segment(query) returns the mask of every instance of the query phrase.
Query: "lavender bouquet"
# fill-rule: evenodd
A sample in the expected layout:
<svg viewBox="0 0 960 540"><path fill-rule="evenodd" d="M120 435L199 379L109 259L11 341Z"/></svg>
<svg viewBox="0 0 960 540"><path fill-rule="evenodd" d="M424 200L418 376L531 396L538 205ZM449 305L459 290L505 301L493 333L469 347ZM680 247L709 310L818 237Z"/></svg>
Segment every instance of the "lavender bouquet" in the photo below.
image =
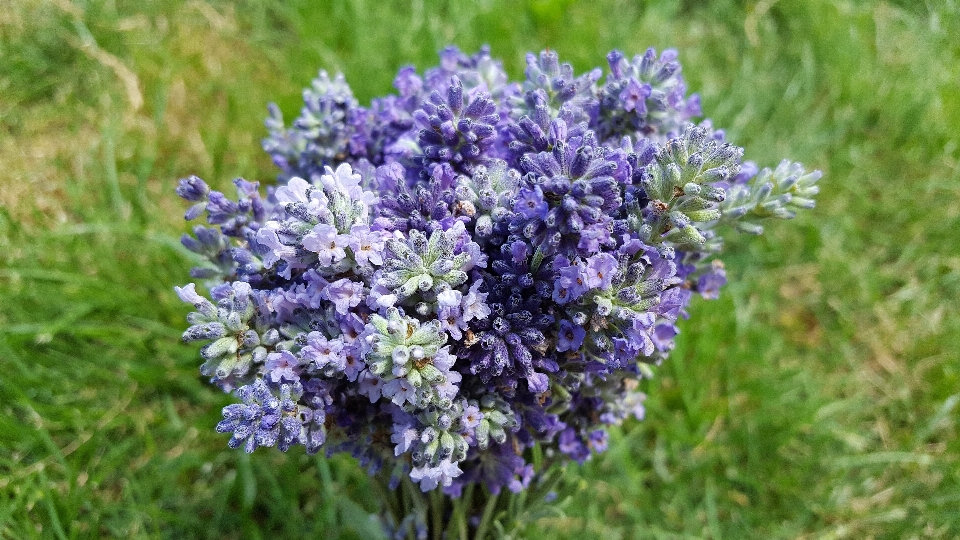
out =
<svg viewBox="0 0 960 540"><path fill-rule="evenodd" d="M469 56L450 46L440 53L440 65L419 75L412 66L400 69L394 84L398 92L360 107L341 74L331 79L323 70L304 93L304 108L289 128L271 104L264 147L280 170L278 185L261 194L256 183L236 179L237 199L231 200L196 177L182 180L176 192L190 202L188 221L205 213L209 226L197 225L182 243L205 261L190 274L210 287L208 300L191 283L175 290L193 309L184 341L201 341L202 374L239 401L224 408L217 432L230 434L229 446L251 452L260 447L351 453L383 489L381 520L392 537L481 538L535 516L530 509L546 503L565 461L582 462L607 447L607 427L630 415L643 418L643 396L636 384L669 355L692 296L715 298L727 279L718 255L725 230L761 233L760 218L792 218L798 209L813 208L819 175L787 161L762 171L708 122L689 123L702 112L697 95L687 96L676 52L650 50L629 60L617 50L608 54L608 72L596 69L578 76L551 51L528 55L525 80L513 83L486 47Z"/></svg>

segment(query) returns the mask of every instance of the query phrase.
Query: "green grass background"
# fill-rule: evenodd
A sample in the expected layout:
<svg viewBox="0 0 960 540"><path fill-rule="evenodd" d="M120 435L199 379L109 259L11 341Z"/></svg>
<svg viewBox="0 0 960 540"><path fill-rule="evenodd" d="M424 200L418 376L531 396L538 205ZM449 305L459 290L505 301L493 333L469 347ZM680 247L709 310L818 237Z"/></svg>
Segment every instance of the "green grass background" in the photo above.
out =
<svg viewBox="0 0 960 540"><path fill-rule="evenodd" d="M367 538L372 532L366 514L374 509L364 474L348 459L319 460L297 452L232 453L213 428L228 398L210 389L198 375L198 351L179 342L186 312L171 288L188 280L189 256L178 244L183 206L172 191L178 178L196 173L223 190L236 175L269 182L276 172L259 147L266 102L276 100L290 117L297 113L301 90L320 67L345 73L361 102L388 92L400 65L430 66L447 42L469 51L487 42L515 78L522 75L524 51L551 47L580 71L603 63L608 49L679 48L689 89L701 93L706 113L763 166L787 157L825 171L818 207L792 222L771 223L764 237L732 238L726 260L731 283L716 302L696 301L672 359L647 383L648 419L616 429L609 452L570 470L571 480L559 498L564 515L540 520L523 538L960 538L960 301L960 5L955 1L758 0L458 2L356 0L330 3L190 0L90 1L0 0L0 538Z"/></svg>

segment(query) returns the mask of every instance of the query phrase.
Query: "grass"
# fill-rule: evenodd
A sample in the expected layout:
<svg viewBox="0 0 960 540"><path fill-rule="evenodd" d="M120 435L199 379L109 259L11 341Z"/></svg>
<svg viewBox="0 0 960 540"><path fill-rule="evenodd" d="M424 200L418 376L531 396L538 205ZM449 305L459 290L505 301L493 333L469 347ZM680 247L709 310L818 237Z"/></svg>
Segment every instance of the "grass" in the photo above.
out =
<svg viewBox="0 0 960 540"><path fill-rule="evenodd" d="M542 519L524 538L955 538L960 536L960 354L960 201L960 5L956 2L818 0L590 2L540 0L522 4L494 1L396 4L361 0L320 6L297 0L269 7L260 2L0 1L0 538L228 538L371 537L367 513L375 508L363 472L347 459L322 460L296 453L235 454L212 429L227 398L208 389L197 373L197 351L178 342L186 311L171 291L186 280L190 261L178 242L183 208L172 192L177 178L193 173L222 188L236 175L267 181L276 173L258 145L268 100L294 115L301 89L319 68L344 71L362 102L389 91L392 75L405 62L426 68L448 41L470 50L488 42L515 77L523 72L523 52L550 46L581 70L601 63L608 49L679 48L690 88L701 93L708 115L762 165L788 157L825 171L819 207L794 222L773 224L763 237L733 239L726 258L731 283L718 301L696 303L674 355L647 384L648 419L616 429L609 452L572 471L560 500L564 515Z"/></svg>

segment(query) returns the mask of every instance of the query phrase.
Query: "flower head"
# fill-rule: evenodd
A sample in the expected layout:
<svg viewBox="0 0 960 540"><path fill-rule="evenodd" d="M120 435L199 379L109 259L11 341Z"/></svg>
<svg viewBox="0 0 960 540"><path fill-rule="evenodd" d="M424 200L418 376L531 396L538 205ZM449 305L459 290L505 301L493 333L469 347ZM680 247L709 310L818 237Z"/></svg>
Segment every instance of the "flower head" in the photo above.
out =
<svg viewBox="0 0 960 540"><path fill-rule="evenodd" d="M360 106L343 76L320 73L303 95L304 107L288 126L276 106L271 106L265 148L279 168L278 184L261 197L258 184L237 179L235 197L215 190L195 176L180 181L176 192L189 202L186 219L206 218L181 240L201 261L190 273L196 281L174 290L192 308L182 340L201 343L201 373L237 398L217 426L235 448L304 446L307 452L350 453L372 473L387 466L394 488L405 474L422 488L458 496L466 485L482 484L493 493L522 490L536 482L535 453L582 462L608 446L606 426L645 413L637 383L670 354L693 297L716 298L728 277L718 257L725 226L761 233L760 218L788 219L813 206L820 174L786 161L773 169L740 162L743 152L708 122L688 124L701 111L697 95L688 96L675 51L649 51L630 60L616 50L608 56L609 75L596 68L578 75L551 50L529 55L524 79L513 83L486 47L471 55L449 46L440 53L439 65L422 72L403 67L394 80L395 93ZM416 516L396 528L404 534L417 529Z"/></svg>

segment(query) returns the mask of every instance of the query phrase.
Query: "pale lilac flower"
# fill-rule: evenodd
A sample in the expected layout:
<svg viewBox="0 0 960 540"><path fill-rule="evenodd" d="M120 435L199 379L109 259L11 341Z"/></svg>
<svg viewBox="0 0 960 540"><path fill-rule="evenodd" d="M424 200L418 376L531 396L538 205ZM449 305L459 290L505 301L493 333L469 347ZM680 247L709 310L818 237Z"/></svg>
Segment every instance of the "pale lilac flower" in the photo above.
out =
<svg viewBox="0 0 960 540"><path fill-rule="evenodd" d="M719 289L727 282L725 269L719 264L714 264L710 269L699 277L697 283L697 290L704 299L715 299L719 298Z"/></svg>
<svg viewBox="0 0 960 540"><path fill-rule="evenodd" d="M475 319L485 319L492 313L489 307L485 302L489 293L478 292L483 281L477 280L470 288L467 295L463 298L462 305L462 317L464 321L468 322Z"/></svg>
<svg viewBox="0 0 960 540"><path fill-rule="evenodd" d="M325 189L332 192L337 191L348 193L359 187L362 179L360 175L354 173L349 163L342 163L335 170L328 166L325 167L325 173L320 177L320 181Z"/></svg>
<svg viewBox="0 0 960 540"><path fill-rule="evenodd" d="M624 408L630 412L638 421L642 421L645 416L645 409L644 402L647 397L645 393L634 390L628 390L624 398L623 403Z"/></svg>
<svg viewBox="0 0 960 540"><path fill-rule="evenodd" d="M324 296L334 304L338 313L343 314L347 314L350 309L359 305L363 298L363 284L344 278L330 284L323 291Z"/></svg>
<svg viewBox="0 0 960 540"><path fill-rule="evenodd" d="M267 360L265 366L270 378L274 383L278 383L283 379L292 382L299 379L299 363L296 357L288 351L281 351L278 353L271 353L267 355Z"/></svg>
<svg viewBox="0 0 960 540"><path fill-rule="evenodd" d="M383 387L383 382L381 378L373 374L368 370L364 370L359 377L359 393L368 397L371 403L374 403L380 399Z"/></svg>
<svg viewBox="0 0 960 540"><path fill-rule="evenodd" d="M345 354L345 359L344 374L350 382L356 381L360 372L367 366L359 357L359 342L344 348Z"/></svg>
<svg viewBox="0 0 960 540"><path fill-rule="evenodd" d="M268 222L266 225L258 230L256 236L256 241L261 245L269 249L263 256L262 260L265 267L272 268L280 259L289 261L296 257L296 248L282 243L275 228L276 222Z"/></svg>
<svg viewBox="0 0 960 540"><path fill-rule="evenodd" d="M439 349L433 358L433 365L444 372L450 370L454 365L457 358L456 356L450 353L450 346L448 345Z"/></svg>
<svg viewBox="0 0 960 540"><path fill-rule="evenodd" d="M384 311L395 305L398 299L397 295L393 293L379 282L376 277L372 280L374 284L370 289L365 302L367 307L375 311Z"/></svg>
<svg viewBox="0 0 960 540"><path fill-rule="evenodd" d="M389 381L384 384L382 391L383 396L390 398L393 403L399 406L403 406L407 402L414 404L416 392L415 387L403 378L398 378Z"/></svg>
<svg viewBox="0 0 960 540"><path fill-rule="evenodd" d="M310 332L307 337L307 345L301 349L301 355L305 361L312 363L316 368L323 368L329 365L338 371L343 371L346 365L346 359L343 351L344 343L339 339L332 339L328 340L324 335L319 332Z"/></svg>
<svg viewBox="0 0 960 540"><path fill-rule="evenodd" d="M365 324L358 314L354 313L349 313L340 319L339 326L341 333L341 337L346 344L354 344L365 329Z"/></svg>
<svg viewBox="0 0 960 540"><path fill-rule="evenodd" d="M440 292L437 296L438 304L440 308L448 308L455 307L459 309L463 295L458 291L451 289Z"/></svg>
<svg viewBox="0 0 960 540"><path fill-rule="evenodd" d="M459 303L457 305L448 307L440 307L437 314L438 319L443 330L449 333L452 338L459 341L463 336L462 331L468 329L468 324L461 313Z"/></svg>
<svg viewBox="0 0 960 540"><path fill-rule="evenodd" d="M354 171L350 164L346 163L341 163L335 171L328 166L325 167L325 173L320 177L320 181L325 189L332 192L338 191L344 194L352 200L362 203L362 211L359 217L362 219L366 218L369 207L379 202L379 197L374 193L370 191L364 191L361 185L362 177Z"/></svg>
<svg viewBox="0 0 960 540"><path fill-rule="evenodd" d="M354 255L354 259L358 265L363 266L370 264L378 266L383 264L382 252L385 246L385 239L383 234L378 231L371 231L368 225L362 224L354 224L351 229L347 244L351 249Z"/></svg>
<svg viewBox="0 0 960 540"><path fill-rule="evenodd" d="M194 283L190 283L181 287L174 286L174 288L181 301L197 306L209 301L198 294L195 289L196 285Z"/></svg>
<svg viewBox="0 0 960 540"><path fill-rule="evenodd" d="M411 479L419 483L422 491L430 491L438 486L449 486L454 478L463 473L456 463L451 462L448 458L440 461L437 467L429 467L425 466L413 468L410 473Z"/></svg>
<svg viewBox="0 0 960 540"><path fill-rule="evenodd" d="M483 252L481 247L475 242L470 242L462 247L462 252L467 253L470 257L468 261L463 267L463 271L469 271L474 268L486 268L488 263L488 258L487 254Z"/></svg>
<svg viewBox="0 0 960 540"><path fill-rule="evenodd" d="M343 259L346 255L345 249L351 240L348 236L339 234L334 226L321 223L314 226L311 232L304 236L302 241L304 249L312 252L317 253L320 264L325 266L329 266Z"/></svg>
<svg viewBox="0 0 960 540"><path fill-rule="evenodd" d="M277 188L275 195L278 202L284 205L289 204L302 204L307 213L316 216L329 215L328 205L329 201L322 191L314 187L305 180L299 177L295 177L290 179L287 185Z"/></svg>
<svg viewBox="0 0 960 540"><path fill-rule="evenodd" d="M279 187L275 192L275 196L278 202L283 203L297 203L295 202L307 203L311 201L306 191L311 188L310 184L302 178L294 177L289 180L287 185Z"/></svg>
<svg viewBox="0 0 960 540"><path fill-rule="evenodd" d="M453 399L459 394L459 388L458 386L462 379L462 375L456 371L444 371L444 378L442 382L434 385L435 390L440 397Z"/></svg>
<svg viewBox="0 0 960 540"><path fill-rule="evenodd" d="M473 405L465 406L461 421L465 428L469 430L475 429L483 418L483 414L477 406Z"/></svg>
<svg viewBox="0 0 960 540"><path fill-rule="evenodd" d="M617 268L617 261L615 257L608 253L601 253L588 258L587 261L585 272L587 286L590 288L605 289L609 288Z"/></svg>
<svg viewBox="0 0 960 540"><path fill-rule="evenodd" d="M408 451L413 443L419 439L419 432L408 424L394 424L393 429L393 433L390 440L396 445L394 450L396 457Z"/></svg>

